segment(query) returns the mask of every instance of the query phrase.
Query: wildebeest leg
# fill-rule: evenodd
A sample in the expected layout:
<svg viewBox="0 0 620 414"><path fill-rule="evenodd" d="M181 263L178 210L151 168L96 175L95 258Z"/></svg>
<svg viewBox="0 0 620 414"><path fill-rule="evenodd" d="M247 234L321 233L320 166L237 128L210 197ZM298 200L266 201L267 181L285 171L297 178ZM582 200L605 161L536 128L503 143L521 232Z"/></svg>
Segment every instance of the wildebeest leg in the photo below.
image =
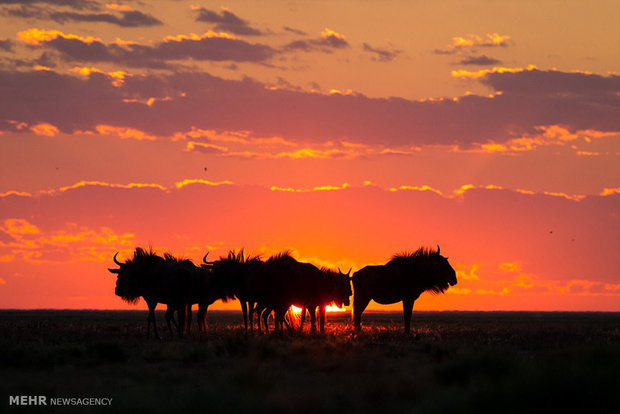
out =
<svg viewBox="0 0 620 414"><path fill-rule="evenodd" d="M403 305L404 323L405 333L409 333L410 331L410 325L411 321L412 311L414 300L410 299L404 299L403 301Z"/></svg>
<svg viewBox="0 0 620 414"><path fill-rule="evenodd" d="M155 338L159 339L159 337L156 326L155 313L154 313L157 303L158 302L147 302L148 307L149 311L147 321L148 321L147 330L147 339L149 338L150 334L150 328L151 324L153 325L153 329L155 337Z"/></svg>
<svg viewBox="0 0 620 414"><path fill-rule="evenodd" d="M294 322L292 318L293 318L293 313L291 309L287 309L283 311L281 325L281 330L283 330L285 325L287 329L290 332L294 331ZM290 323L288 322L286 316L289 315L289 319Z"/></svg>
<svg viewBox="0 0 620 414"><path fill-rule="evenodd" d="M259 333L261 333L261 318L262 314L265 309L265 307L264 305L257 302L256 305L255 309L255 313L257 317L257 328Z"/></svg>
<svg viewBox="0 0 620 414"><path fill-rule="evenodd" d="M354 326L357 331L361 330L361 318L362 314L370 302L370 298L362 297L354 295L353 313L354 319Z"/></svg>
<svg viewBox="0 0 620 414"><path fill-rule="evenodd" d="M300 327L300 331L303 332L303 327L306 315L306 312L309 312L309 308L307 308L303 307L301 312Z"/></svg>
<svg viewBox="0 0 620 414"><path fill-rule="evenodd" d="M187 332L189 333L191 329L192 313L192 304L187 304L186 306L187 324Z"/></svg>
<svg viewBox="0 0 620 414"><path fill-rule="evenodd" d="M283 331L284 321L286 310L279 307L277 307L274 311L275 327L274 329L281 332Z"/></svg>
<svg viewBox="0 0 620 414"><path fill-rule="evenodd" d="M316 308L312 307L313 308L309 308L308 311L310 315L311 325L310 332L312 333L316 332Z"/></svg>
<svg viewBox="0 0 620 414"><path fill-rule="evenodd" d="M208 308L208 304L199 304L198 309L197 316L199 331L206 331L206 317Z"/></svg>
<svg viewBox="0 0 620 414"><path fill-rule="evenodd" d="M175 320L174 319L174 314L175 310L174 307L173 307L169 305L166 311L165 316L165 317L169 331L172 337L174 335L171 324L172 325L173 324L178 331L178 326Z"/></svg>
<svg viewBox="0 0 620 414"><path fill-rule="evenodd" d="M186 313L186 307L184 304L180 306L179 305L178 310L178 332L179 338L182 338L185 325Z"/></svg>
<svg viewBox="0 0 620 414"><path fill-rule="evenodd" d="M324 305L321 305L319 308L319 322L320 332L323 333L325 332L326 311Z"/></svg>
<svg viewBox="0 0 620 414"><path fill-rule="evenodd" d="M244 320L245 330L247 333L248 329L248 315L247 302L243 300L240 300L242 311L243 316Z"/></svg>
<svg viewBox="0 0 620 414"><path fill-rule="evenodd" d="M254 314L256 303L251 301L248 301L248 319L250 328L250 332L253 332L254 318Z"/></svg>
<svg viewBox="0 0 620 414"><path fill-rule="evenodd" d="M265 307L265 308L262 313L263 320L265 329L265 333L269 333L269 329L268 320L270 314L272 310L270 307Z"/></svg>

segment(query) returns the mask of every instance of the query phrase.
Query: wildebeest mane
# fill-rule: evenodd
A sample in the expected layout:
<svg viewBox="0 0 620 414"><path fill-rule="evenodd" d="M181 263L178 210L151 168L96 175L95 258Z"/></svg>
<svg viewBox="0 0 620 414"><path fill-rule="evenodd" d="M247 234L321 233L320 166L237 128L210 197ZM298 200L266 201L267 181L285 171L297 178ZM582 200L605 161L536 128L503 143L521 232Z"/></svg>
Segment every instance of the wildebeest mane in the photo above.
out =
<svg viewBox="0 0 620 414"><path fill-rule="evenodd" d="M442 258L438 249L434 249L425 247L421 247L412 252L406 251L394 255L385 265L389 267L393 266L400 267L409 267L427 264ZM421 275L417 272L407 272L405 273L417 277L424 277L426 283L425 290L433 295L443 293L449 287L445 280L443 280L432 278L430 281L426 275Z"/></svg>
<svg viewBox="0 0 620 414"><path fill-rule="evenodd" d="M261 255L246 255L246 254L243 248L237 251L231 250L228 253L226 257L220 257L218 261L220 262L237 263L241 264L258 261L261 261Z"/></svg>
<svg viewBox="0 0 620 414"><path fill-rule="evenodd" d="M266 262L267 263L284 262L297 262L297 261L293 256L292 251L287 249L271 256Z"/></svg>
<svg viewBox="0 0 620 414"><path fill-rule="evenodd" d="M418 260L432 258L438 256L438 250L434 250L431 248L420 247L416 251L412 252L406 251L393 255L390 260L387 264L402 264L407 263Z"/></svg>
<svg viewBox="0 0 620 414"><path fill-rule="evenodd" d="M341 273L325 266L321 266L319 269L324 276L337 276L341 274Z"/></svg>
<svg viewBox="0 0 620 414"><path fill-rule="evenodd" d="M133 259L130 259L126 262L129 263L130 261L134 262L147 259L155 258L159 258L161 256L158 256L155 250L151 247L150 246L147 250L141 247L136 247L135 251L134 252Z"/></svg>
<svg viewBox="0 0 620 414"><path fill-rule="evenodd" d="M191 260L184 257L179 257L175 256L170 253L164 253L164 258L167 263L176 264L176 265L180 264L187 265L192 267L195 265L194 264Z"/></svg>

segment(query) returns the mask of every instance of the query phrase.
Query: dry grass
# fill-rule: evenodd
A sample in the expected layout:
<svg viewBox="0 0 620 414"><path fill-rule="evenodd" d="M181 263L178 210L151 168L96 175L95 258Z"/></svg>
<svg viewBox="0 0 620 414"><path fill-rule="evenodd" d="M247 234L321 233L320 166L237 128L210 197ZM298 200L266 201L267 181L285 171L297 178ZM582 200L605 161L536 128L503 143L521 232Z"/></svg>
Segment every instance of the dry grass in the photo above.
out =
<svg viewBox="0 0 620 414"><path fill-rule="evenodd" d="M540 412L547 411L620 412L620 400L616 387L620 382L620 314L591 313L414 313L414 334L404 335L398 313L379 313L364 315L365 328L360 334L352 331L347 314L332 315L325 334L292 333L263 335L245 335L238 312L210 312L210 330L206 333L194 332L181 340L171 339L163 329L162 340L145 340L146 316L144 312L54 311L0 311L0 365L2 369L0 388L8 406L8 395L45 395L51 397L113 397L113 408L101 407L89 411L125 412L160 411L283 413L416 411L420 413L469 412ZM20 412L28 412L28 407L10 407Z"/></svg>

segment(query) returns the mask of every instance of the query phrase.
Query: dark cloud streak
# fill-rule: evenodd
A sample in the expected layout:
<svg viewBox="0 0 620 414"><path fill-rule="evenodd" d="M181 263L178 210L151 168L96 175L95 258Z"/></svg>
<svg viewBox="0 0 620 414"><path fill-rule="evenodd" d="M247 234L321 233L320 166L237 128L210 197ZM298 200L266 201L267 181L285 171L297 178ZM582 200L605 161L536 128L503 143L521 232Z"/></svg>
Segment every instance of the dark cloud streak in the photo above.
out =
<svg viewBox="0 0 620 414"><path fill-rule="evenodd" d="M494 65L501 64L500 60L484 55L478 56L468 56L458 62L463 65L484 66Z"/></svg>
<svg viewBox="0 0 620 414"><path fill-rule="evenodd" d="M146 27L164 24L160 20L148 14L146 14L136 10L130 11L121 11L121 18L111 13L87 13L65 12L53 12L48 15L51 19L60 23L64 23L68 21L79 22L92 22L90 23L100 22L114 24L123 27Z"/></svg>
<svg viewBox="0 0 620 414"><path fill-rule="evenodd" d="M367 43L363 43L363 50L370 53L374 55L373 60L383 62L387 62L391 61L397 57L403 51L387 48L381 48L372 46Z"/></svg>
<svg viewBox="0 0 620 414"><path fill-rule="evenodd" d="M251 27L249 23L228 10L223 10L218 13L207 9L203 7L201 7L194 10L197 14L195 20L200 22L215 23L214 29L217 30L240 35L247 35L256 36L266 34L255 28Z"/></svg>
<svg viewBox="0 0 620 414"><path fill-rule="evenodd" d="M175 40L169 39L151 46L136 44L121 45L114 43L106 44L98 40L87 42L83 40L61 36L42 43L42 46L58 51L68 59L81 62L109 62L132 67L163 68L170 67L166 61L186 59L218 61L249 62L264 62L272 57L277 52L267 45L249 43L243 40L216 36L208 36L197 38L182 37Z"/></svg>

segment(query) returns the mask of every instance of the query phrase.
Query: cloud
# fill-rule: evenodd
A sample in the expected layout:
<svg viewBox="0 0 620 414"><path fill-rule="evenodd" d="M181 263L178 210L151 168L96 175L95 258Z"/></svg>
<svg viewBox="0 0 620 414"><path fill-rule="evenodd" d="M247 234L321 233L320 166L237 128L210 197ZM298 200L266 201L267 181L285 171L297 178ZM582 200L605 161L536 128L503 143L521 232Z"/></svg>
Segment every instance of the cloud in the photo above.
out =
<svg viewBox="0 0 620 414"><path fill-rule="evenodd" d="M397 98L370 98L360 94L322 94L310 92L273 89L253 79L227 80L202 73L182 72L160 75L151 74L127 76L119 86L109 75L93 72L86 77L63 74L48 70L24 72L0 71L0 82L4 94L0 109L1 129L17 131L15 121L29 125L48 123L65 132L94 130L98 124L135 129L151 136L169 136L192 129L210 131L248 131L244 139L276 137L314 149L317 143L351 141L366 145L381 145L394 150L430 145L455 145L461 148L479 148L483 144L505 145L511 140L536 137L541 134L540 128L556 125L573 134L577 131L596 131L600 134L620 130L617 111L620 88L620 77L528 68L496 68L473 72L454 73L465 81L481 82L496 92L488 96L470 94L454 99L415 101ZM512 141L513 145L528 145L524 142ZM152 97L156 103L150 106L146 104Z"/></svg>
<svg viewBox="0 0 620 414"><path fill-rule="evenodd" d="M44 231L34 224L24 219L18 218L4 219L0 230L9 235L11 240L0 242L0 256L3 262L9 262L21 260L32 263L63 263L79 261L106 261L113 252L120 247L129 248L133 245L134 235L130 233L118 234L108 227L101 227L97 229L92 229L72 223L66 224L64 228Z"/></svg>
<svg viewBox="0 0 620 414"><path fill-rule="evenodd" d="M101 43L101 39L90 36L84 36L86 37L70 34L65 34L57 30L43 30L34 28L23 31L17 33L17 39L22 42L34 46L40 46L60 38L67 40L77 40L82 43L91 44L96 42Z"/></svg>
<svg viewBox="0 0 620 414"><path fill-rule="evenodd" d="M373 47L367 43L363 43L363 50L370 53L374 55L373 60L384 62L388 62L394 60L398 55L402 53L402 51L391 48L387 48Z"/></svg>
<svg viewBox="0 0 620 414"><path fill-rule="evenodd" d="M44 4L56 6L65 6L80 10L85 9L99 9L100 5L96 1L92 0L0 0L0 5L27 5Z"/></svg>
<svg viewBox="0 0 620 414"><path fill-rule="evenodd" d="M492 65L497 65L501 63L498 59L492 58L485 55L480 55L476 56L469 56L459 61L460 64L465 65L487 66Z"/></svg>
<svg viewBox="0 0 620 414"><path fill-rule="evenodd" d="M52 137L57 136L59 132L58 128L53 125L45 123L41 123L30 127L30 130L36 134L36 135L43 136Z"/></svg>
<svg viewBox="0 0 620 414"><path fill-rule="evenodd" d="M469 66L484 66L497 65L501 64L501 60L480 53L481 49L496 48L506 48L509 44L510 36L504 35L500 35L496 33L488 33L484 36L471 34L464 36L453 37L451 45L446 48L433 50L433 53L440 55L456 55L460 56L459 64ZM465 77L466 71L453 71L453 76L460 77Z"/></svg>
<svg viewBox="0 0 620 414"><path fill-rule="evenodd" d="M60 187L57 191L62 192L77 189L84 187L100 187L119 188L123 189L142 188L155 188L164 191L168 190L166 188L158 184L150 183L136 183L122 184L110 183L99 181L81 181L69 186ZM56 190L52 190L47 192L48 194L52 194L56 192Z"/></svg>
<svg viewBox="0 0 620 414"><path fill-rule="evenodd" d="M10 236L16 237L20 235L33 234L38 234L41 232L37 226L30 223L24 219L5 219L0 229Z"/></svg>
<svg viewBox="0 0 620 414"><path fill-rule="evenodd" d="M13 43L12 42L10 39L0 38L0 50L3 50L7 52L11 52Z"/></svg>
<svg viewBox="0 0 620 414"><path fill-rule="evenodd" d="M500 35L496 33L487 33L484 37L474 34L470 34L463 36L453 37L451 47L455 49L461 48L482 47L507 47L510 36L504 35Z"/></svg>
<svg viewBox="0 0 620 414"><path fill-rule="evenodd" d="M160 20L148 14L135 10L126 10L117 8L112 10L120 10L120 17L114 14L105 12L88 13L68 12L64 11L60 12L49 12L49 18L60 23L70 22L82 22L95 23L99 22L112 24L124 27L147 27L160 25L164 24Z"/></svg>
<svg viewBox="0 0 620 414"><path fill-rule="evenodd" d="M441 196L445 195L439 190L427 185L415 186L406 185L402 185L398 187L393 187L389 188L389 191L393 192L398 191L428 191L436 194Z"/></svg>
<svg viewBox="0 0 620 414"><path fill-rule="evenodd" d="M272 191L306 193L304 192L325 191L334 191L343 190L350 186L346 183L345 183L340 186L324 185L326 186L316 186L312 188L295 188L285 187L271 186L270 189Z"/></svg>
<svg viewBox="0 0 620 414"><path fill-rule="evenodd" d="M525 151L531 151L540 147L551 146L569 146L578 155L588 155L593 156L601 154L581 150L577 144L584 145L588 145L593 140L605 137L620 135L620 131L612 131L606 132L590 130L569 130L561 125L543 125L534 127L534 132L525 134L521 137L509 139L504 142L500 143L490 140L483 144L475 145L472 149L462 150L466 152L497 153L514 154Z"/></svg>
<svg viewBox="0 0 620 414"><path fill-rule="evenodd" d="M221 181L216 182L207 180L199 179L186 179L175 183L175 188L180 189L184 187L193 185L216 186L220 186L224 185L229 186L235 184L232 182L227 180Z"/></svg>
<svg viewBox="0 0 620 414"><path fill-rule="evenodd" d="M23 197L31 197L32 195L31 193L20 191L11 190L6 192L0 193L0 198L12 196Z"/></svg>
<svg viewBox="0 0 620 414"><path fill-rule="evenodd" d="M157 138L143 131L134 128L122 127L107 125L96 125L95 128L96 132L101 135L115 135L122 139L150 140L154 140Z"/></svg>
<svg viewBox="0 0 620 414"><path fill-rule="evenodd" d="M294 41L289 43L284 46L284 50L300 50L309 52L312 51L318 51L327 53L331 53L335 49L349 48L350 46L345 36L326 27L321 33L319 38L306 39Z"/></svg>
<svg viewBox="0 0 620 414"><path fill-rule="evenodd" d="M209 154L219 154L228 152L228 148L221 146L205 143L189 141L186 147L186 151L190 152L194 151L195 152L199 152Z"/></svg>
<svg viewBox="0 0 620 414"><path fill-rule="evenodd" d="M196 14L195 20L200 22L215 23L214 29L220 31L232 33L239 35L263 35L263 32L250 26L248 22L230 11L224 8L219 13L202 7L192 7L192 9Z"/></svg>
<svg viewBox="0 0 620 414"><path fill-rule="evenodd" d="M218 33L210 31L200 35L193 34L188 35L168 36L162 41L151 45L142 45L137 43L125 42L105 43L100 39L88 36L84 37L78 35L66 34L56 30L42 30L34 28L18 33L18 40L28 44L54 50L60 53L68 60L82 62L106 62L135 67L162 68L168 67L166 61L190 59L197 60L248 62L261 62L269 60L276 52L272 47L261 44L252 44L224 33Z"/></svg>
<svg viewBox="0 0 620 414"><path fill-rule="evenodd" d="M451 75L456 78L467 79L480 79L489 77L491 75L495 74L518 73L539 70L535 65L530 65L525 68L495 67L491 69L484 69L476 71L458 70L451 71Z"/></svg>
<svg viewBox="0 0 620 414"><path fill-rule="evenodd" d="M296 35L305 36L307 35L307 33L301 30L287 26L284 26L283 29L288 32L292 33Z"/></svg>

